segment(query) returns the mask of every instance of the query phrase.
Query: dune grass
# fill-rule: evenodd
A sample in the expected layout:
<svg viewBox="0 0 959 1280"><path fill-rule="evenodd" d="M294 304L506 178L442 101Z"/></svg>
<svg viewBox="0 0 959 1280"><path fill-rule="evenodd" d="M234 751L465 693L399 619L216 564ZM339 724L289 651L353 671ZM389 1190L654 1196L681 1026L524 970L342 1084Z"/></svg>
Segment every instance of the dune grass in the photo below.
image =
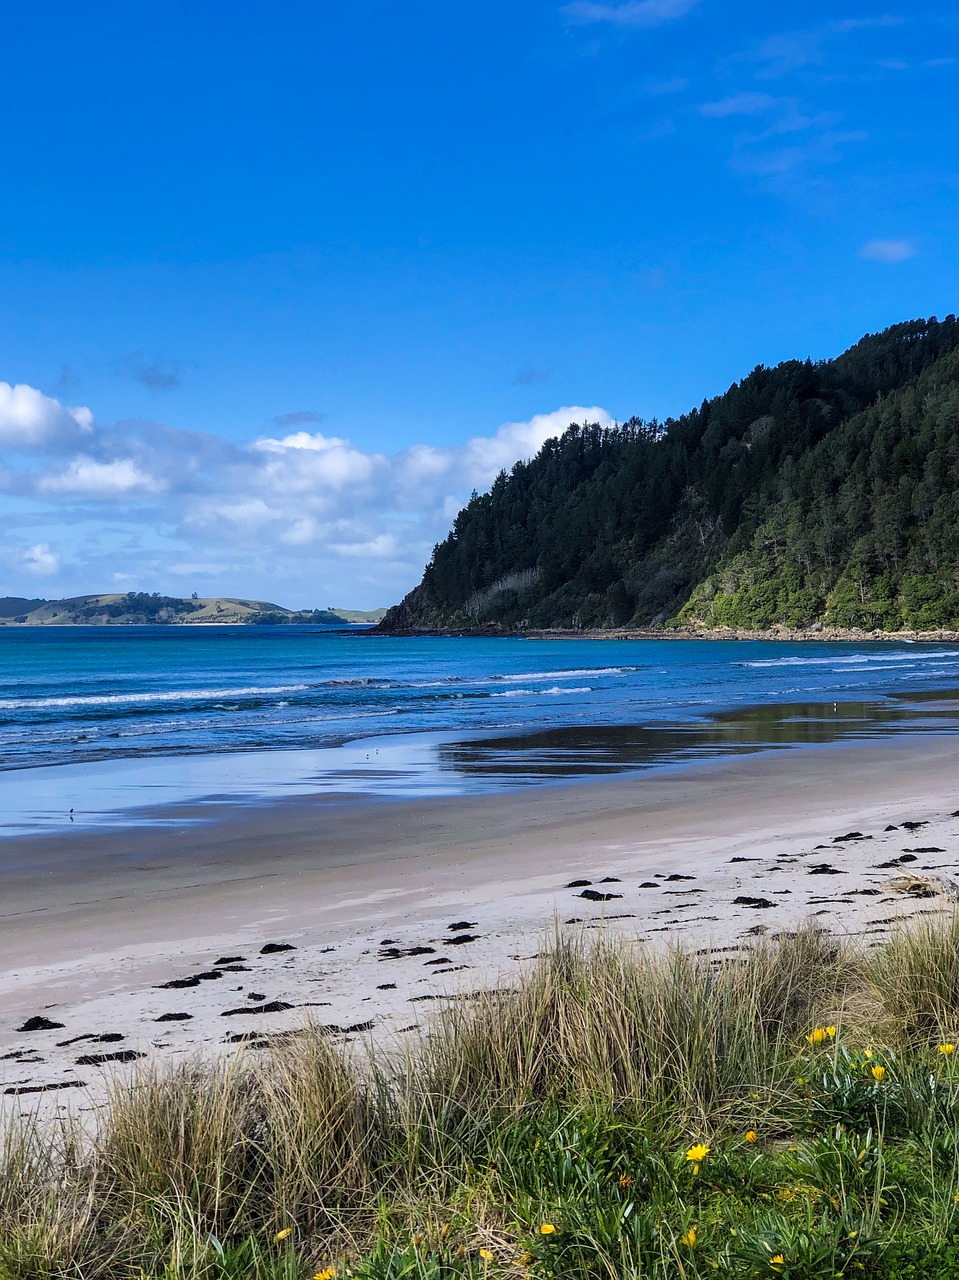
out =
<svg viewBox="0 0 959 1280"><path fill-rule="evenodd" d="M145 1072L134 1086L114 1089L95 1137L20 1121L6 1131L0 1163L0 1280L153 1278L169 1280L451 1279L455 1277L772 1277L935 1277L959 1275L959 1054L951 1048L959 1026L959 920L918 926L868 954L809 928L719 959L679 949L657 954L624 944L555 941L517 990L452 1001L425 1038L403 1053L347 1054L316 1027L273 1048L220 1063Z"/></svg>

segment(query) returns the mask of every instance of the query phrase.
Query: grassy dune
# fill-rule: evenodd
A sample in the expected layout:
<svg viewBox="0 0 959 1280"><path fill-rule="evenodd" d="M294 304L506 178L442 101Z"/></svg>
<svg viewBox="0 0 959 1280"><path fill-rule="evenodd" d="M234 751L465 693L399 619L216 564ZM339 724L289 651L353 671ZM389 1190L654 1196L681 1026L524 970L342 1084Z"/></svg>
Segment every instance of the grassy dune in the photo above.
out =
<svg viewBox="0 0 959 1280"><path fill-rule="evenodd" d="M869 953L810 930L758 945L749 961L717 965L687 950L656 957L626 947L554 945L517 991L452 1002L429 1036L403 1054L349 1057L317 1029L219 1067L187 1066L115 1091L96 1139L19 1122L6 1133L0 1172L0 1276L7 1280L60 1276L302 1280L476 1277L792 1277L944 1277L959 1274L959 1112L959 918L942 925L924 925Z"/></svg>

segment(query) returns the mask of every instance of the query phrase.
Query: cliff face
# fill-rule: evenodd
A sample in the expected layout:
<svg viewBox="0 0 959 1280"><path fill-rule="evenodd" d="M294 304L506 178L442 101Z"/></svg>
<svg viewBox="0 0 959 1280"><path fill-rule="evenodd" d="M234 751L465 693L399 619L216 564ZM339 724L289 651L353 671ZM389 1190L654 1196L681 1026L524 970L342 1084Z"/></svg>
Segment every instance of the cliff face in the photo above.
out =
<svg viewBox="0 0 959 1280"><path fill-rule="evenodd" d="M828 626L882 631L959 627L959 325L951 315L943 321L913 321L867 337L835 360L759 367L724 394L665 424L632 420L610 431L591 424L575 425L531 459L498 476L490 492L475 498L458 514L449 537L437 547L421 583L384 618L383 630L665 626L750 628Z"/></svg>

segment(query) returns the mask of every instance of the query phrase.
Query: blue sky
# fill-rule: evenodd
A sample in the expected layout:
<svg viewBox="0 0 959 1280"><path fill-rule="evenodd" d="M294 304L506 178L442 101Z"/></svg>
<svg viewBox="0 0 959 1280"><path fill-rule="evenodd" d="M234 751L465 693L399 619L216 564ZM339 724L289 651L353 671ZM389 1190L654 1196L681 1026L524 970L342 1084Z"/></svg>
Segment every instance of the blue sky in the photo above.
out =
<svg viewBox="0 0 959 1280"><path fill-rule="evenodd" d="M952 5L812 2L788 7L733 0L410 0L58 3L40 1L3 14L4 199L0 203L0 382L0 592L37 595L132 589L264 596L297 605L390 603L410 587L463 499L575 415L611 420L677 414L764 362L829 355L893 321L957 310L959 19Z"/></svg>

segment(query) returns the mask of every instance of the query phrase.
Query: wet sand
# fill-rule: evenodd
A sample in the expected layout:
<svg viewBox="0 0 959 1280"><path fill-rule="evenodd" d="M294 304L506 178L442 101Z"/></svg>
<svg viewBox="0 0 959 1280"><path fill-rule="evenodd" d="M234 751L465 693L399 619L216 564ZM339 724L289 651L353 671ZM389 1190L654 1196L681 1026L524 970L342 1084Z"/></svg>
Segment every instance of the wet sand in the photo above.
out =
<svg viewBox="0 0 959 1280"><path fill-rule="evenodd" d="M49 1103L93 1106L116 1054L174 1061L188 1055L234 1053L237 1043L262 1043L313 1018L343 1040L370 1035L386 1043L410 1035L450 996L513 980L557 924L564 931L616 930L651 947L685 937L715 948L748 947L758 932L791 929L807 919L876 944L901 918L953 909L949 883L959 869L959 737L903 735L876 745L843 744L740 756L626 776L476 796L406 801L319 797L253 805L203 805L196 823L12 838L0 842L0 1099L7 1108ZM914 897L903 887L905 874L932 877L931 896ZM33 1017L60 1025L20 1031Z"/></svg>

